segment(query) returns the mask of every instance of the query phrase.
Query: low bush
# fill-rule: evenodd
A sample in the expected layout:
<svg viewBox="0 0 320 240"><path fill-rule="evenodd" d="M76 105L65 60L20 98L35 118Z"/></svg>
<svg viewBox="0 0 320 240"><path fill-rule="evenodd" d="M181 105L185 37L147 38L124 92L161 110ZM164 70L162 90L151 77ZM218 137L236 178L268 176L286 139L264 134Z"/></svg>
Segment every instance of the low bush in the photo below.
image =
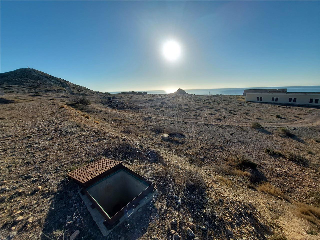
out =
<svg viewBox="0 0 320 240"><path fill-rule="evenodd" d="M79 110L83 110L86 109L87 106L91 104L90 100L86 99L88 98L82 97L77 97L70 101L67 105L68 105L74 108Z"/></svg>
<svg viewBox="0 0 320 240"><path fill-rule="evenodd" d="M257 122L253 122L251 126L252 128L257 129L263 129L262 125Z"/></svg>
<svg viewBox="0 0 320 240"><path fill-rule="evenodd" d="M272 149L266 148L265 150L265 154L266 153L271 156L276 157L285 157L285 155L278 151Z"/></svg>
<svg viewBox="0 0 320 240"><path fill-rule="evenodd" d="M316 225L316 226L320 228L320 208L302 203L297 203L298 208L298 212L301 217Z"/></svg>
<svg viewBox="0 0 320 240"><path fill-rule="evenodd" d="M290 153L286 156L287 160L288 160L293 162L301 166L308 167L309 165L309 161L307 159L300 155L292 153Z"/></svg>
<svg viewBox="0 0 320 240"><path fill-rule="evenodd" d="M290 132L291 131L286 128L280 128L279 131L281 136L286 137L290 137L291 138L295 136L294 134Z"/></svg>
<svg viewBox="0 0 320 240"><path fill-rule="evenodd" d="M290 201L288 197L278 188L274 186L269 183L265 182L267 183L263 183L256 188L259 191L270 194L270 195Z"/></svg>
<svg viewBox="0 0 320 240"><path fill-rule="evenodd" d="M242 159L239 159L239 161L237 165L237 168L241 169L239 170L244 170L249 168L250 169L255 169L257 168L257 164L253 162L250 160L244 158L240 158Z"/></svg>

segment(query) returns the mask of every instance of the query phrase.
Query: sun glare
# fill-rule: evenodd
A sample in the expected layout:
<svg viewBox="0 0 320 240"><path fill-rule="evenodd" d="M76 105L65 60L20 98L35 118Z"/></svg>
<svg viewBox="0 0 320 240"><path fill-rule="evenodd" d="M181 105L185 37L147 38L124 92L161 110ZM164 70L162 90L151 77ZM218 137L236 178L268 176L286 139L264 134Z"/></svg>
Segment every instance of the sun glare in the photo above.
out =
<svg viewBox="0 0 320 240"><path fill-rule="evenodd" d="M168 88L170 89L165 89L165 92L168 94L173 93L178 90L176 89L178 88Z"/></svg>
<svg viewBox="0 0 320 240"><path fill-rule="evenodd" d="M173 40L168 40L170 41L165 42L162 49L163 57L164 55L165 59L171 62L177 61L180 58L181 54L181 47L179 43Z"/></svg>

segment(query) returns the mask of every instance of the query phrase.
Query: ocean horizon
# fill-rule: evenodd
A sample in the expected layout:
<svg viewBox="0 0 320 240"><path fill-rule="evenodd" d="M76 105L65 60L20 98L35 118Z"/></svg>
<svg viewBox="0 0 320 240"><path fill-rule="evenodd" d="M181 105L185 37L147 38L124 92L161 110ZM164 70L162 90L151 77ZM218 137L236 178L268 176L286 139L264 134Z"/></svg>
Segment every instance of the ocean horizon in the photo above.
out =
<svg viewBox="0 0 320 240"><path fill-rule="evenodd" d="M242 88L227 88L207 89L184 89L188 94L201 95L243 95L244 90L247 89L282 89L287 88L288 93L289 92L320 92L320 86L290 86L286 87L262 87ZM169 94L164 90L151 90L149 91L134 91L137 92L147 92L147 94ZM117 94L122 92L120 91L118 92L109 92L112 94ZM125 92L130 92L128 91L122 91Z"/></svg>

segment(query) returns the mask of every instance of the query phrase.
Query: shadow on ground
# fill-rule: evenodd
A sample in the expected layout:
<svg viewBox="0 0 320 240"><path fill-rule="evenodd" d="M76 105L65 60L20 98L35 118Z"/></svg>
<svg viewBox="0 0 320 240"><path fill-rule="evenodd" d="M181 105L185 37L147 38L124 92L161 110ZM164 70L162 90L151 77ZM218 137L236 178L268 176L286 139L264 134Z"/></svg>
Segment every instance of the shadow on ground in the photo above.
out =
<svg viewBox="0 0 320 240"><path fill-rule="evenodd" d="M9 100L4 98L0 98L0 104L8 104L16 102L13 100Z"/></svg>
<svg viewBox="0 0 320 240"><path fill-rule="evenodd" d="M200 175L193 175L190 171L187 176L189 177L180 201L169 193L165 193L168 205L167 209L173 208L179 211L190 213L194 226L193 228L188 225L188 220L179 222L179 224L174 225L173 229L179 233L182 239L194 239L184 230L189 227L190 227L197 237L201 239L219 239L223 240L232 239L243 239L242 232L245 236L249 236L253 239L268 239L269 236L273 234L272 228L268 226L254 206L245 202L230 200L222 198L218 198L213 201L209 201L208 193L215 190L207 187ZM259 183L266 180L265 176L258 169L254 168L255 169L250 169L251 175L250 181L253 183ZM170 213L160 214L160 219L165 221L165 219ZM168 240L173 236L168 230ZM162 189L157 184L159 191Z"/></svg>
<svg viewBox="0 0 320 240"><path fill-rule="evenodd" d="M258 130L258 131L265 134L269 135L273 134L271 132L263 128L259 129Z"/></svg>
<svg viewBox="0 0 320 240"><path fill-rule="evenodd" d="M80 188L76 183L71 180L66 179L60 183L59 190L58 191L52 200L44 225L41 235L41 240L56 239L70 239L70 237L75 231L79 230L80 232L76 239L107 239L102 235L99 229L93 220L90 214L78 193ZM150 221L156 214L156 210L152 202L148 203L141 210L131 215L129 219L116 227L107 238L108 239L127 239L132 240L140 238L146 231Z"/></svg>

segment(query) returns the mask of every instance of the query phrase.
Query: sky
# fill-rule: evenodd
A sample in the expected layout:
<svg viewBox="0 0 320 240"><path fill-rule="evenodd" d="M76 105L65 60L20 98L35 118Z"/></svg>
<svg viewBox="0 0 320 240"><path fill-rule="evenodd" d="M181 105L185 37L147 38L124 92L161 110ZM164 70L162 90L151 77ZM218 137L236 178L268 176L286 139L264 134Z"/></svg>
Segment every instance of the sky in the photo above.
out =
<svg viewBox="0 0 320 240"><path fill-rule="evenodd" d="M27 67L34 68L69 81L98 91L163 90L175 88L194 89L285 86L320 85L320 1L144 1L20 1L1 1L0 18L0 73ZM163 56L162 47L168 40L173 40L181 46L181 57L176 61L169 61Z"/></svg>

